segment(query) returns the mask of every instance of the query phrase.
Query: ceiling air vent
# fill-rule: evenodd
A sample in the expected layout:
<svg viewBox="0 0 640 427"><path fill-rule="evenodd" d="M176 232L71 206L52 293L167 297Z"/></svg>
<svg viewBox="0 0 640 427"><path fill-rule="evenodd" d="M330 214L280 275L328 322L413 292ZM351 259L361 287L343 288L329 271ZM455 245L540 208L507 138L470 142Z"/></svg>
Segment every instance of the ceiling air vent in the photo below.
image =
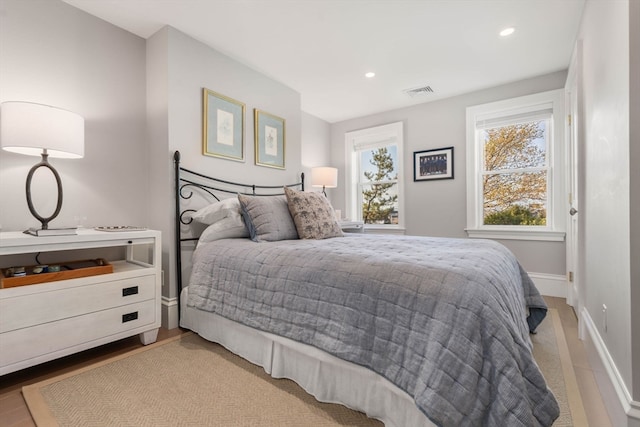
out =
<svg viewBox="0 0 640 427"><path fill-rule="evenodd" d="M404 93L413 98L413 97L426 95L432 93L434 93L433 89L429 86L421 86L423 87L418 87L404 90Z"/></svg>

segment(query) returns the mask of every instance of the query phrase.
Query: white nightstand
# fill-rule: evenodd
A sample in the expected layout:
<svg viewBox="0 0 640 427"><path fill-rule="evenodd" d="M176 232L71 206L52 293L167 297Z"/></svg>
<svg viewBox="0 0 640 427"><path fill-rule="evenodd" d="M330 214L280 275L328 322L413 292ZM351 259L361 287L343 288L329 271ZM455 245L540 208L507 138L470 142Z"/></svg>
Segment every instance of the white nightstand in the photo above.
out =
<svg viewBox="0 0 640 427"><path fill-rule="evenodd" d="M364 233L364 222L362 221L355 221L343 220L338 222L343 232L354 233Z"/></svg>
<svg viewBox="0 0 640 427"><path fill-rule="evenodd" d="M82 229L75 235L36 237L17 232L0 232L0 268L41 264L60 264L102 257L114 267L110 273L0 289L0 375L110 342L138 334L144 345L155 342L161 322L161 232L152 230L117 232L105 232Z"/></svg>

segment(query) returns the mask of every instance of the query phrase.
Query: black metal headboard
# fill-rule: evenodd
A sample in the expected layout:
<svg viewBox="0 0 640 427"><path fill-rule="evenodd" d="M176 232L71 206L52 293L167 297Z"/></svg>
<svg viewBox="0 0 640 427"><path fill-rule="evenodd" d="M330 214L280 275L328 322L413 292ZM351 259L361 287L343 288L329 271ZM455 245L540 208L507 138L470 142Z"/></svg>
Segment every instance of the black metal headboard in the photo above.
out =
<svg viewBox="0 0 640 427"><path fill-rule="evenodd" d="M179 151L175 151L174 155L175 187L175 230L177 290L178 310L180 310L180 294L182 290L182 243L186 241L196 241L199 237L183 237L181 225L189 225L193 221L189 214L195 212L196 209L182 207L182 200L190 199L196 190L211 202L220 201L220 194L240 194L258 196L275 196L284 194L283 187L299 188L304 192L304 173L302 173L300 182L275 186L271 186L233 182L211 177L185 168L180 165L181 156Z"/></svg>

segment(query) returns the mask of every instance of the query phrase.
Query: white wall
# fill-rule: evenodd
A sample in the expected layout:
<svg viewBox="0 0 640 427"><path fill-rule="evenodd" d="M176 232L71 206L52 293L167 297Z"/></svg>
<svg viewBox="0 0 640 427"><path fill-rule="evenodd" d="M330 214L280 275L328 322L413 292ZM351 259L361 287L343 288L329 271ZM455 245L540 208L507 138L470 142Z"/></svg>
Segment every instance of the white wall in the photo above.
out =
<svg viewBox="0 0 640 427"><path fill-rule="evenodd" d="M332 164L343 172L345 167L344 150L344 136L345 132L401 121L404 125L405 144L404 149L404 172L406 223L406 234L451 237L466 237L466 167L466 107L556 89L563 88L567 73L563 71L455 97L341 122L331 125ZM500 241L515 253L527 271L558 275L565 275L565 242L549 242L504 240ZM444 147L454 146L454 180L413 182L413 152ZM345 182L341 181L340 187L334 190L334 207L345 210Z"/></svg>
<svg viewBox="0 0 640 427"><path fill-rule="evenodd" d="M147 225L148 211L149 166L145 114L145 40L59 1L41 0L0 0L0 101L24 101L48 104L73 111L85 117L85 158L77 160L51 159L50 163L56 168L61 176L64 193L62 209L59 215L50 225L82 225L86 226L135 224ZM25 182L28 171L40 158L0 151L0 221L3 231L19 230L40 224L29 212L25 196ZM49 187L53 177L46 173L41 180L34 180L35 203L39 212L47 216L55 209L55 190L46 201L39 190Z"/></svg>
<svg viewBox="0 0 640 427"><path fill-rule="evenodd" d="M640 179L638 175L640 160L638 119L640 92L638 81L638 63L640 56L637 38L640 32L640 9L636 1L590 0L586 4L579 36L583 47L583 91L585 170L585 198L582 210L582 219L585 223L584 302L585 308L582 314L588 329L588 340L592 358L600 359L609 372L597 372L596 376L605 391L603 395L614 425L640 426L640 318L638 313L640 305L638 260L639 230L637 221L639 207ZM615 389L608 389L603 379L610 380ZM629 74L633 63L635 74ZM607 307L606 316L603 310L603 303Z"/></svg>

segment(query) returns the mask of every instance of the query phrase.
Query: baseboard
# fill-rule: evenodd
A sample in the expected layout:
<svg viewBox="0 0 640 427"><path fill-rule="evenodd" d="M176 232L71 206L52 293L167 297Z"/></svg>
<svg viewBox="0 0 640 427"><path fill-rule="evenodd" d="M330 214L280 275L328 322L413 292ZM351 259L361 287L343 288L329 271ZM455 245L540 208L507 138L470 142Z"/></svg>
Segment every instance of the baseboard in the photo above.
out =
<svg viewBox="0 0 640 427"><path fill-rule="evenodd" d="M611 421L614 426L640 427L640 402L634 401L619 372L593 320L586 309L582 309L581 317L586 331L584 342L588 357Z"/></svg>
<svg viewBox="0 0 640 427"><path fill-rule="evenodd" d="M528 273L539 291L542 295L554 297L567 298L567 281L565 275L557 275L542 273Z"/></svg>
<svg viewBox="0 0 640 427"><path fill-rule="evenodd" d="M170 298L163 296L162 299L162 321L161 323L163 328L172 329L177 328L179 325L178 301L176 297Z"/></svg>

